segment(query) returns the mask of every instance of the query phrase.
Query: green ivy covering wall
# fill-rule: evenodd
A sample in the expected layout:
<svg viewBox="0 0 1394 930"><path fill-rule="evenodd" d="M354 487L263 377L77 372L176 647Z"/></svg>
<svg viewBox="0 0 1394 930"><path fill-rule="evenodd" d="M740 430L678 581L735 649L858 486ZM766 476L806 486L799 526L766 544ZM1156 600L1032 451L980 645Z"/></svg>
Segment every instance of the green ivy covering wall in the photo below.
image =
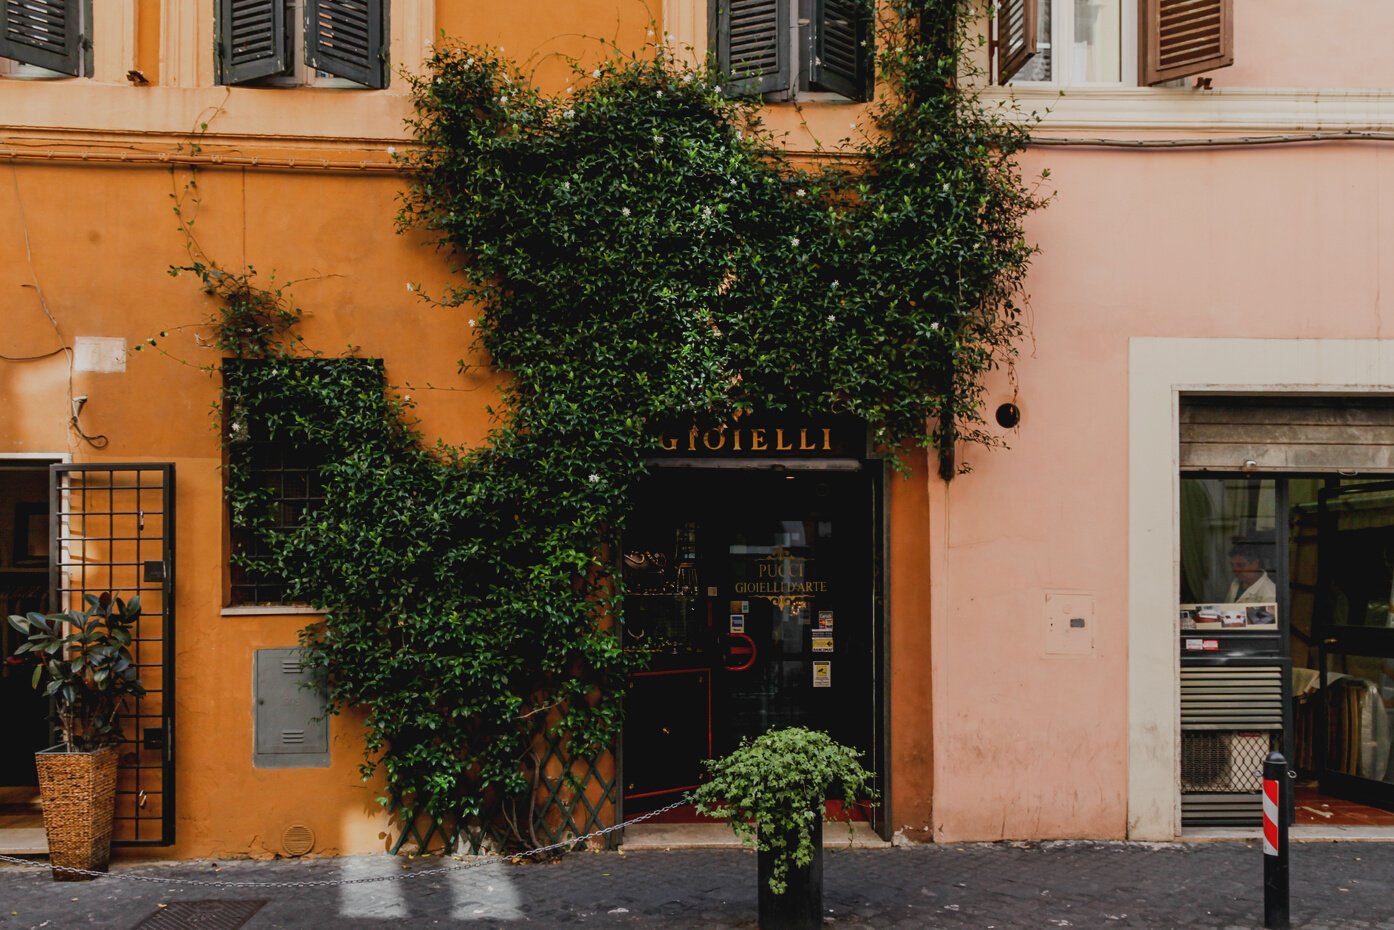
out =
<svg viewBox="0 0 1394 930"><path fill-rule="evenodd" d="M294 323L279 293L238 290L251 279L200 261L190 266L210 289L230 293L219 333L229 352L267 359L227 383L230 416L258 415L273 440L313 444L325 452L325 504L297 531L266 532L274 555L257 567L285 578L290 595L328 608L323 624L305 631L336 705L367 708L367 773L381 767L400 811L487 820L529 793L541 730L566 734L568 752L593 754L612 744L631 661L619 646L624 593L611 561L657 422L687 416L715 424L744 409L856 415L891 457L909 447L991 440L978 419L984 374L1011 359L1021 328L1018 296L1031 254L1021 223L1039 205L1013 160L1027 140L1024 128L982 107L966 88L969 0L889 0L880 5L879 98L850 158L795 164L760 125L761 103L723 96L720 75L689 69L662 44L585 66L565 94L546 94L495 50L444 43L414 85L418 146L403 158L410 177L399 222L432 231L456 264L459 284L435 299L470 318L483 348L509 375L487 443L472 449L428 448L404 424L404 404L384 393L376 368L312 358L283 332ZM258 494L234 464L227 483L233 514L255 523Z"/></svg>

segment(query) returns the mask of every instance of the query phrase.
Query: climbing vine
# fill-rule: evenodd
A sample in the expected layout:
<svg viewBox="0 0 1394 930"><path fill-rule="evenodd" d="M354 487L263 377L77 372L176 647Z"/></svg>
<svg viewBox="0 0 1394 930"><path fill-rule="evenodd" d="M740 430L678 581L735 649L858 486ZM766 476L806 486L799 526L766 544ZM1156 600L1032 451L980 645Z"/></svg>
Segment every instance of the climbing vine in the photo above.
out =
<svg viewBox="0 0 1394 930"><path fill-rule="evenodd" d="M882 4L878 54L881 95L843 157L793 159L761 124L761 103L724 96L721 75L689 67L661 41L634 53L612 49L562 93L545 93L499 50L443 43L413 86L417 145L401 157L410 178L398 222L431 231L456 263L457 282L435 299L468 315L481 346L508 375L487 441L474 449L427 448L407 423L410 403L384 391L381 368L367 362L308 357L286 335L296 313L275 293L203 261L188 266L230 310L219 318L219 345L253 362L225 372L232 514L264 536L270 555L244 561L284 581L287 595L327 608L325 620L303 634L336 704L367 709L367 771L385 770L391 803L405 812L487 820L528 794L537 773L539 733L565 734L569 753L596 754L613 741L631 657L620 646L624 590L611 562L658 423L686 417L714 425L750 410L856 415L868 424L876 445L898 461L906 447L992 441L979 420L984 374L1010 360L1022 327L1018 298L1031 253L1021 224L1039 204L1013 160L1028 138L1022 125L979 105L970 89L970 0L888 0ZM292 443L321 457L324 503L292 529L275 529L236 452L239 443Z"/></svg>

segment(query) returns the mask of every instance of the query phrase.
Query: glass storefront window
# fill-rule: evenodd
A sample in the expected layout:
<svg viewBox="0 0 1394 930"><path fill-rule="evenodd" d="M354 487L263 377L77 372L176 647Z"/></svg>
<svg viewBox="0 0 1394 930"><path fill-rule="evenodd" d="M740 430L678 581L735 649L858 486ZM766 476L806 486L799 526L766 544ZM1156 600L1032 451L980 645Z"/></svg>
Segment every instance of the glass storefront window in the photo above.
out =
<svg viewBox="0 0 1394 930"><path fill-rule="evenodd" d="M1274 478L1184 478L1181 483L1181 603L1217 602L1271 603L1277 601L1277 498Z"/></svg>

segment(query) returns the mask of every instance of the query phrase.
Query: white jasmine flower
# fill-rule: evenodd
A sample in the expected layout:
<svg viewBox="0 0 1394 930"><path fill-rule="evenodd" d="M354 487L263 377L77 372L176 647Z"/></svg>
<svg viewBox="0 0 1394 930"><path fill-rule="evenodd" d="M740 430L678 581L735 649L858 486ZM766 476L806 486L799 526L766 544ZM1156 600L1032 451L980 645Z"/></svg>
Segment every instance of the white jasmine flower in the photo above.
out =
<svg viewBox="0 0 1394 930"><path fill-rule="evenodd" d="M830 289L836 289L840 287L840 282L837 280L833 280L830 285Z"/></svg>
<svg viewBox="0 0 1394 930"><path fill-rule="evenodd" d="M690 72L683 75L682 82L685 84L691 83L693 76Z"/></svg>
<svg viewBox="0 0 1394 930"><path fill-rule="evenodd" d="M627 207L622 207L621 212L622 216L627 217L631 216L631 210Z"/></svg>
<svg viewBox="0 0 1394 930"><path fill-rule="evenodd" d="M656 95L658 98L662 98L664 94L662 90L661 89L656 91Z"/></svg>
<svg viewBox="0 0 1394 930"><path fill-rule="evenodd" d="M468 322L469 327L474 328L476 325L476 319L469 319Z"/></svg>
<svg viewBox="0 0 1394 930"><path fill-rule="evenodd" d="M386 150L388 155L395 157L396 153L396 149L395 146L388 146Z"/></svg>
<svg viewBox="0 0 1394 930"><path fill-rule="evenodd" d="M414 292L415 288L413 283L409 282L406 285L406 290L409 292Z"/></svg>
<svg viewBox="0 0 1394 930"><path fill-rule="evenodd" d="M590 73L593 78L598 78L601 76L601 72L598 68L594 70Z"/></svg>
<svg viewBox="0 0 1394 930"><path fill-rule="evenodd" d="M795 191L796 196L802 198L806 196L806 191L802 188L800 188Z"/></svg>
<svg viewBox="0 0 1394 930"><path fill-rule="evenodd" d="M717 85L712 89L718 94L722 93L722 89L720 85Z"/></svg>
<svg viewBox="0 0 1394 930"><path fill-rule="evenodd" d="M665 137L661 135L654 135L654 142L657 146L663 144Z"/></svg>
<svg viewBox="0 0 1394 930"><path fill-rule="evenodd" d="M476 60L472 57L469 57L465 62L465 67L473 66Z"/></svg>
<svg viewBox="0 0 1394 930"><path fill-rule="evenodd" d="M800 240L796 237L791 237L790 242L791 247L796 248L800 247Z"/></svg>
<svg viewBox="0 0 1394 930"><path fill-rule="evenodd" d="M939 330L940 326L938 322L931 322L929 328L933 331Z"/></svg>
<svg viewBox="0 0 1394 930"><path fill-rule="evenodd" d="M588 478L589 482L593 484L601 481L600 475L595 473L591 473Z"/></svg>
<svg viewBox="0 0 1394 930"><path fill-rule="evenodd" d="M569 119L574 118L575 112L573 109L567 109L562 114L564 118Z"/></svg>
<svg viewBox="0 0 1394 930"><path fill-rule="evenodd" d="M833 314L828 314L827 321L831 323L836 322L836 316Z"/></svg>
<svg viewBox="0 0 1394 930"><path fill-rule="evenodd" d="M569 191L571 187L569 180L562 182L561 187L563 191Z"/></svg>
<svg viewBox="0 0 1394 930"><path fill-rule="evenodd" d="M712 208L709 206L704 206L702 210L702 216L707 219L711 218L713 214Z"/></svg>
<svg viewBox="0 0 1394 930"><path fill-rule="evenodd" d="M674 39L673 33L667 32L664 36L664 41L668 43L672 43Z"/></svg>
<svg viewBox="0 0 1394 930"><path fill-rule="evenodd" d="M507 104L509 98L505 95L503 95L498 98L500 104Z"/></svg>

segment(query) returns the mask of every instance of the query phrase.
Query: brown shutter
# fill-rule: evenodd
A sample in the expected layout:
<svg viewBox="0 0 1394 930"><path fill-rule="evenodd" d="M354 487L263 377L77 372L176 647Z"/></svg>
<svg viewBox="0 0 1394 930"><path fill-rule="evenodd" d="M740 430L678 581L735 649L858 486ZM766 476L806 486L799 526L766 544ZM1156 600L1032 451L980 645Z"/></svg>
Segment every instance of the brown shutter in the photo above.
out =
<svg viewBox="0 0 1394 930"><path fill-rule="evenodd" d="M1038 40L1037 0L1003 0L998 4L997 25L997 67L996 76L998 84L1005 84L1020 71L1037 52Z"/></svg>
<svg viewBox="0 0 1394 930"><path fill-rule="evenodd" d="M1140 0L1139 25L1141 84L1153 85L1233 65L1233 0Z"/></svg>

